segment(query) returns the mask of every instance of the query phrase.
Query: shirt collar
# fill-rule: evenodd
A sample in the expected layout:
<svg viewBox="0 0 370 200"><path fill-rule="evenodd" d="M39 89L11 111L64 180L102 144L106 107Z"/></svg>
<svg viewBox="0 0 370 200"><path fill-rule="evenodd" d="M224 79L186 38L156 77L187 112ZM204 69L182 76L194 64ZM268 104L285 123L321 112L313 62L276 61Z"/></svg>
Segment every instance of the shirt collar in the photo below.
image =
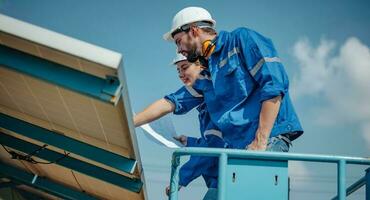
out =
<svg viewBox="0 0 370 200"><path fill-rule="evenodd" d="M215 49L213 53L220 51L224 44L224 42L226 38L227 35L225 31L220 31L218 35L217 36L216 41L216 45Z"/></svg>

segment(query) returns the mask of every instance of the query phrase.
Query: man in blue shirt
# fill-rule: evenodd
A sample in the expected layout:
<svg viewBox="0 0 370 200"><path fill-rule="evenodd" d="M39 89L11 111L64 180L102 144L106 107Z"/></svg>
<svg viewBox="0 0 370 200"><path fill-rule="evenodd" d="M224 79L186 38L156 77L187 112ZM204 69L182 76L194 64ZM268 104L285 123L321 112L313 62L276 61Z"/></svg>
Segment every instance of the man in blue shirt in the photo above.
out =
<svg viewBox="0 0 370 200"><path fill-rule="evenodd" d="M215 21L205 9L197 7L188 7L177 13L173 20L172 29L164 35L165 39L176 43L179 52L186 56L190 62L200 60L207 69L202 72L203 78L199 80L192 86L190 94L185 94L181 96L169 95L165 98L175 106L174 114L183 114L200 104L196 99L203 97L213 123L223 134L224 141L229 144L231 148L246 148L250 150L267 150L270 138L278 138L289 143L304 133L291 101L289 94L289 81L283 65L271 40L252 30L245 28L239 28L231 32L222 31L218 33L215 30Z"/></svg>
<svg viewBox="0 0 370 200"><path fill-rule="evenodd" d="M177 91L168 95L163 99L157 101L135 116L134 121L136 126L152 121L170 112L174 112L176 114L182 114L184 113L195 105L200 105L196 108L199 112L199 119L200 129L202 137L198 139L190 137L182 136L175 138L188 147L201 147L226 148L233 147L222 140L222 134L213 123L205 103L203 103L203 96L191 87L196 81L198 84L205 83L210 83L208 75L202 75L199 66L199 62L195 65L190 65L184 58L178 59L174 62L177 66L179 77L183 82L185 86L182 87ZM197 156L191 156L190 160L182 166L180 170L179 183L180 186L186 186L193 180L201 175L204 179L208 188L208 191L203 199L206 200L216 199L217 195L217 181L218 167L217 158L213 158ZM274 151L282 151L287 152L289 149L289 142L285 141L281 138L271 137L268 143L267 150ZM176 102L177 108L171 101L165 100L171 98L176 99L180 102ZM170 189L166 188L166 193L168 193Z"/></svg>

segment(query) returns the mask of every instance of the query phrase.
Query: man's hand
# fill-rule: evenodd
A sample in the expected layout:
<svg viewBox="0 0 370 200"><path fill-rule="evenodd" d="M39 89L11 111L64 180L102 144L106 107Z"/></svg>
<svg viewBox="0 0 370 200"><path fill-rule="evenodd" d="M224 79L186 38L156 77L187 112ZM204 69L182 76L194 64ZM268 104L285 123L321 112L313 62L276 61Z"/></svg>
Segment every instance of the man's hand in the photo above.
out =
<svg viewBox="0 0 370 200"><path fill-rule="evenodd" d="M263 137L270 134L264 134L257 131L256 136L256 137L252 142L252 143L247 146L247 150L248 150L265 151L267 149L268 137Z"/></svg>
<svg viewBox="0 0 370 200"><path fill-rule="evenodd" d="M181 135L179 136L177 136L173 137L173 138L185 146L187 145L187 136Z"/></svg>
<svg viewBox="0 0 370 200"><path fill-rule="evenodd" d="M167 186L165 190L166 195L169 196L170 192L170 186ZM182 187L180 184L178 189L179 191Z"/></svg>
<svg viewBox="0 0 370 200"><path fill-rule="evenodd" d="M267 147L268 140L275 121L279 111L282 97L278 96L271 99L262 102L262 105L259 118L259 126L255 135L255 138L250 145L249 145L245 148L249 150L254 150L265 151Z"/></svg>

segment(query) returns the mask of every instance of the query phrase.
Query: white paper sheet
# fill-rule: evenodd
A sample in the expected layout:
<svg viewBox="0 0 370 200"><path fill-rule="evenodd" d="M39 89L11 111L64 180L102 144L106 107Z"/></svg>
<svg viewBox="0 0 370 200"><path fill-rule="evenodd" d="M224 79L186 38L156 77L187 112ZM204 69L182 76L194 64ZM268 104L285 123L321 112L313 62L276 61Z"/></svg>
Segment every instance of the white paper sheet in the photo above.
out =
<svg viewBox="0 0 370 200"><path fill-rule="evenodd" d="M168 116L167 116L148 124L145 124L139 127L143 130L143 133L151 140L158 144L160 144L169 148L177 148L181 147L181 144L174 139L172 138L176 136L177 136L176 132L172 123L172 122Z"/></svg>

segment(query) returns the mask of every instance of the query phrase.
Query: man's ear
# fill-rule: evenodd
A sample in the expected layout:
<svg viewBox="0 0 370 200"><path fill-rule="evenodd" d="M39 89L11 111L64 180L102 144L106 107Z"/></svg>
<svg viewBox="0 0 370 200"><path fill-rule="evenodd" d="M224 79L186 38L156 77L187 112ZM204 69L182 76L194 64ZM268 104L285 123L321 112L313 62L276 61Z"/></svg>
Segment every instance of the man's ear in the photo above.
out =
<svg viewBox="0 0 370 200"><path fill-rule="evenodd" d="M190 31L191 36L195 38L195 37L199 36L199 32L198 27L194 26L191 26L189 31Z"/></svg>

